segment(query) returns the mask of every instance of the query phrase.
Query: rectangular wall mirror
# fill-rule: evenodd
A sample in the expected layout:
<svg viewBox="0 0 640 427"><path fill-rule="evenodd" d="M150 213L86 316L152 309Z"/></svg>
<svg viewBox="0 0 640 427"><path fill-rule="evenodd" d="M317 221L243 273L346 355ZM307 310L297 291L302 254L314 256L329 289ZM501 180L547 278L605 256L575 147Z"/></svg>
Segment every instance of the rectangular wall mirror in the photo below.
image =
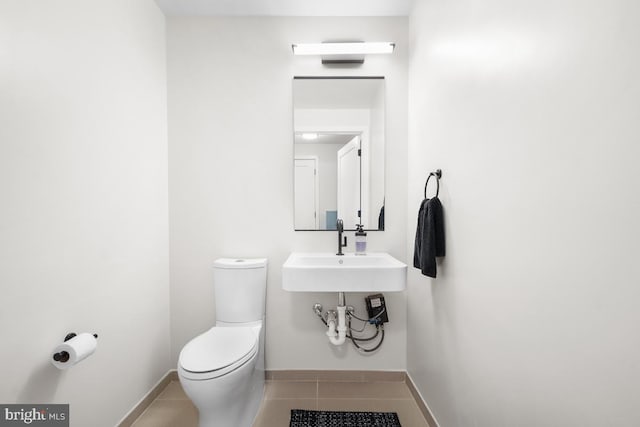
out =
<svg viewBox="0 0 640 427"><path fill-rule="evenodd" d="M295 230L336 230L337 219L343 220L345 230L355 230L359 223L367 230L384 230L385 134L385 86L383 77L294 77L293 85L294 137L294 213Z"/></svg>

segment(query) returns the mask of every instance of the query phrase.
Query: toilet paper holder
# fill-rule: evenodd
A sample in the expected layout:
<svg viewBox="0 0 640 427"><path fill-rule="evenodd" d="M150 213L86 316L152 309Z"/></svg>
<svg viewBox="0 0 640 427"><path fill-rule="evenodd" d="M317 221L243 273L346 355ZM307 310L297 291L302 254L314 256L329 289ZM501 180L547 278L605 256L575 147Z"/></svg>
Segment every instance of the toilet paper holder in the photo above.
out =
<svg viewBox="0 0 640 427"><path fill-rule="evenodd" d="M54 361L64 363L68 361L70 357L69 353L66 351L62 351L57 353L53 354L53 359ZM77 336L77 334L73 332L71 332L66 335L64 339L64 342L68 341L76 336ZM96 333L95 333L93 335L97 340L98 336Z"/></svg>

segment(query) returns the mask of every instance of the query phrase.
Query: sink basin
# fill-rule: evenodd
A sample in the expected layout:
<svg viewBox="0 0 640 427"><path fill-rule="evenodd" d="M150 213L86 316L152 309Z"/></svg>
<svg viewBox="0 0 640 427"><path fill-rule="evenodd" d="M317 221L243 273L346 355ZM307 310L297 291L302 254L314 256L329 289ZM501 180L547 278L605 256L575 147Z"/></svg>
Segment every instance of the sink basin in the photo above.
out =
<svg viewBox="0 0 640 427"><path fill-rule="evenodd" d="M340 256L330 253L309 253L293 252L283 265L283 289L288 291L307 292L365 292L378 291L382 292L403 291L406 287L406 276L407 266L387 253L368 253L364 255L357 255L350 253Z"/></svg>

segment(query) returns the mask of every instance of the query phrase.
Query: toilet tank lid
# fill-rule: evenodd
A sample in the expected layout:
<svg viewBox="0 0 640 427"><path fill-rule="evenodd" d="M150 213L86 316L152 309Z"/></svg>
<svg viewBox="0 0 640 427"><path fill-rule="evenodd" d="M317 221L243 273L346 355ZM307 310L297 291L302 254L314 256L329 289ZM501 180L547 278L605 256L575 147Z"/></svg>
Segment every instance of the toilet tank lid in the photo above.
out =
<svg viewBox="0 0 640 427"><path fill-rule="evenodd" d="M229 269L249 269L262 268L267 265L267 259L265 258L246 259L240 258L221 258L214 261L214 267L218 268Z"/></svg>

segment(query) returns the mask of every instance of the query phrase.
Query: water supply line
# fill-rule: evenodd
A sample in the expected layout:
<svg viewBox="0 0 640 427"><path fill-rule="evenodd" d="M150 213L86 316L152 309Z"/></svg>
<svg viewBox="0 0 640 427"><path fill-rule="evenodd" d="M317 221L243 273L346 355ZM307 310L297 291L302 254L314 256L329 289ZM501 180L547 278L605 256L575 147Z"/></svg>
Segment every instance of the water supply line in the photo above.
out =
<svg viewBox="0 0 640 427"><path fill-rule="evenodd" d="M313 309L314 312L327 328L326 334L333 345L341 345L349 339L357 350L364 353L369 353L377 351L381 346L384 339L384 325L380 322L379 317L386 311L385 309L372 318L364 319L357 316L353 307L346 305L344 293L339 293L339 305L336 310L327 310L325 319L322 305L318 303L314 304ZM363 332L367 325L375 325L376 329L375 334L367 337L355 336L353 332ZM371 348L365 348L358 344L358 342L369 342L373 341L380 336L377 344ZM351 326L352 317L364 323L362 329L356 329ZM346 319L346 324L343 332L341 334L340 321L341 311Z"/></svg>

